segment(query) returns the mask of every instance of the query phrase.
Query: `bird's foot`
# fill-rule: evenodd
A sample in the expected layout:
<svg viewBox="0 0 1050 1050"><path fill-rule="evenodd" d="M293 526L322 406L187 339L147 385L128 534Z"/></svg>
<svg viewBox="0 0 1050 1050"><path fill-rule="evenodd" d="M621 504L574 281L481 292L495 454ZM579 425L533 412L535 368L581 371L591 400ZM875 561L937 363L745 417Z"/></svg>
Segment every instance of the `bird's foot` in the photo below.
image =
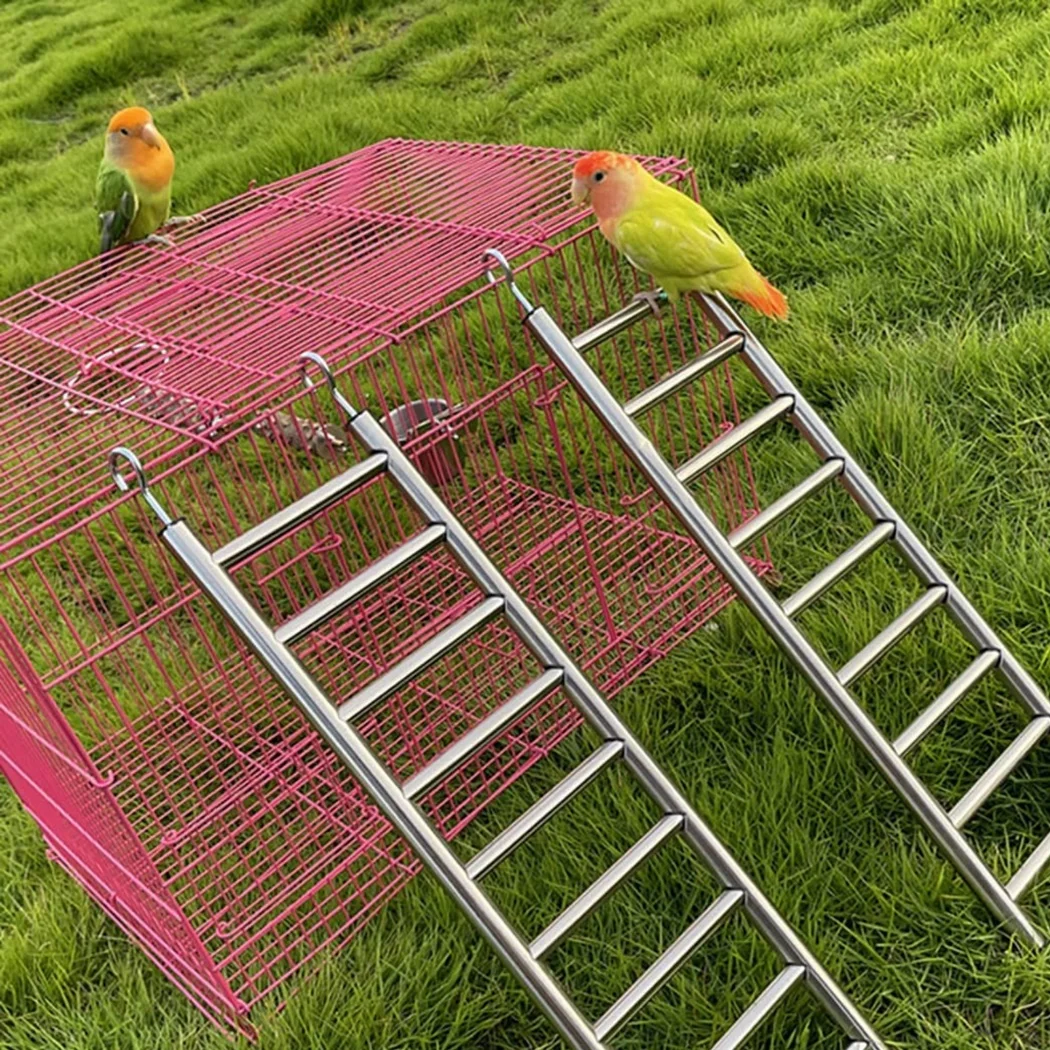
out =
<svg viewBox="0 0 1050 1050"><path fill-rule="evenodd" d="M174 249L176 245L172 239L163 235L154 233L146 236L142 239L141 243L150 243L162 245L166 247Z"/></svg>
<svg viewBox="0 0 1050 1050"><path fill-rule="evenodd" d="M649 306L654 316L659 316L661 311L661 307L667 303L668 299L666 293L659 289L654 289L637 293L632 298L631 302L645 302Z"/></svg>
<svg viewBox="0 0 1050 1050"><path fill-rule="evenodd" d="M164 226L176 226L194 223L204 222L205 218L201 213L183 216L170 216Z"/></svg>

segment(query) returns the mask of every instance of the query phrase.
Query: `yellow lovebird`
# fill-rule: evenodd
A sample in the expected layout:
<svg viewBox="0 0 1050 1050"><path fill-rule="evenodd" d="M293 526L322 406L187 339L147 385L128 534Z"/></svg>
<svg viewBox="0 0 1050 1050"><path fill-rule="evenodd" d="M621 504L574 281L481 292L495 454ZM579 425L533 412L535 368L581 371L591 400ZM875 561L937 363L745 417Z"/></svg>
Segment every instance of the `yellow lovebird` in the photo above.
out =
<svg viewBox="0 0 1050 1050"><path fill-rule="evenodd" d="M175 165L174 153L156 127L149 111L141 107L131 107L115 114L108 125L104 153L96 181L96 206L100 235L100 252L105 252L115 246L149 237L170 244L165 238L153 238L155 231L170 219L171 188Z"/></svg>
<svg viewBox="0 0 1050 1050"><path fill-rule="evenodd" d="M682 292L723 293L745 302L766 315L783 320L789 316L788 300L753 267L740 248L699 203L677 190L658 181L634 159L618 153L600 151L587 154L574 165L571 197L578 205L591 205L603 235L634 267L653 276L672 301Z"/></svg>

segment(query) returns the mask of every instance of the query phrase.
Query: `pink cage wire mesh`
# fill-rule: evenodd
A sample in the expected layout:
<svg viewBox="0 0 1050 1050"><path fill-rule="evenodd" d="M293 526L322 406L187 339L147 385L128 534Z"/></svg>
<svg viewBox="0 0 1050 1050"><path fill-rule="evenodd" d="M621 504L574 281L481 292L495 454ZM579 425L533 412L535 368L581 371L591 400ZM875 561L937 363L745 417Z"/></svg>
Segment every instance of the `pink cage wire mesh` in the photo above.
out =
<svg viewBox="0 0 1050 1050"><path fill-rule="evenodd" d="M0 303L0 390L3 395L0 544L0 765L58 860L203 1011L222 1027L251 1034L261 1004L280 1003L296 975L352 938L419 868L409 851L300 715L156 544L141 506L111 486L103 455L115 443L131 445L148 464L154 489L215 548L345 468L348 449L328 410L298 387L297 358L307 349L326 356L350 397L385 421L479 539L603 689L613 695L725 607L733 594L646 489L555 373L484 278L482 250L497 246L512 260L524 285L571 333L618 309L641 285L567 199L573 151L388 140L213 207L170 248L138 245L81 265ZM506 629L494 624L379 709L362 729L397 774L406 778L480 720L529 671L525 653ZM332 696L347 696L462 612L477 597L448 556L436 554L303 642L300 654ZM238 578L275 620L287 619L418 528L383 478L238 569ZM444 834L454 836L578 725L574 711L555 693L432 792L425 803ZM721 337L697 305L637 325L603 349L597 364L614 391L636 392ZM651 413L652 436L664 447L694 451L740 420L736 389L727 365ZM713 470L702 493L709 509L727 529L758 511L746 448ZM641 158L656 175L697 192L690 168L680 159ZM761 544L749 554L759 573L772 568Z"/></svg>

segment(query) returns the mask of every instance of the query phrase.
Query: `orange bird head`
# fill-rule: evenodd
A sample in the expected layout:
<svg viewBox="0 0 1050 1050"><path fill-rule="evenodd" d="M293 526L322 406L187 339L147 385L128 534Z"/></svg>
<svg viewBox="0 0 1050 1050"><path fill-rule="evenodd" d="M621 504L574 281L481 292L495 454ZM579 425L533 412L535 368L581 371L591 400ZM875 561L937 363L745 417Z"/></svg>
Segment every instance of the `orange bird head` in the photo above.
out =
<svg viewBox="0 0 1050 1050"><path fill-rule="evenodd" d="M574 166L571 193L574 203L581 206L590 205L599 219L613 218L629 205L640 175L644 174L644 169L636 160L623 154L607 151L597 151L588 154L578 160Z"/></svg>
<svg viewBox="0 0 1050 1050"><path fill-rule="evenodd" d="M149 111L142 107L130 107L115 114L110 121L107 130L105 152L107 159L124 169L141 168L152 168L172 156L167 142L157 129Z"/></svg>

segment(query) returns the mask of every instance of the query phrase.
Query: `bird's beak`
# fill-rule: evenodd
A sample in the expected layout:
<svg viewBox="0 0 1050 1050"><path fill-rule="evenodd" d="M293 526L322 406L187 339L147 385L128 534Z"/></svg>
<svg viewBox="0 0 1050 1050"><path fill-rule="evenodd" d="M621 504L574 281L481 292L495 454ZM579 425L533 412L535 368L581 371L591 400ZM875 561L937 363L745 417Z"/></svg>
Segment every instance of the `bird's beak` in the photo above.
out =
<svg viewBox="0 0 1050 1050"><path fill-rule="evenodd" d="M146 144L152 148L160 148L160 136L154 124L151 121L142 127L141 138Z"/></svg>
<svg viewBox="0 0 1050 1050"><path fill-rule="evenodd" d="M572 183L571 196L574 203L578 206L582 207L587 205L590 200L590 191L585 181L579 178L574 178Z"/></svg>

